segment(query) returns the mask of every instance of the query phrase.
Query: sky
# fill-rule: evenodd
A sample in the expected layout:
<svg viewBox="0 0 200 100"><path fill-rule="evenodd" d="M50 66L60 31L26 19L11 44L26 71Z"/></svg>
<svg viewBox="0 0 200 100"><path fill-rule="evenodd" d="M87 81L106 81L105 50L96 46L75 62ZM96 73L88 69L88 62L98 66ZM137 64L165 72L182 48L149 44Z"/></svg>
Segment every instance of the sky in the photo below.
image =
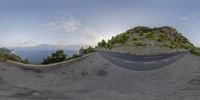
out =
<svg viewBox="0 0 200 100"><path fill-rule="evenodd" d="M117 34L124 32L129 29L138 26L158 27L163 26L171 26L175 28L197 46L200 47L200 27L199 29L200 23L200 1L198 0L0 0L0 47L10 47L29 46L33 46L42 44L63 45L74 45L79 44L94 45L102 39L108 39Z"/></svg>

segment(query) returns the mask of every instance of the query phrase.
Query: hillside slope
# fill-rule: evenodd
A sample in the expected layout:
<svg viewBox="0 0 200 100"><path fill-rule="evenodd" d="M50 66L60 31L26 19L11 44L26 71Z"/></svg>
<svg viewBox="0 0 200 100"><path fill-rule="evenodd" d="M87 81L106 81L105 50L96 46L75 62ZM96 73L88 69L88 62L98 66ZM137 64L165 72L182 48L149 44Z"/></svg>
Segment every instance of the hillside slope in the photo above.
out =
<svg viewBox="0 0 200 100"><path fill-rule="evenodd" d="M29 61L28 60L24 60L19 57L18 55L12 54L10 50L6 48L0 48L0 61L4 61L9 60L20 62L25 63L29 63Z"/></svg>
<svg viewBox="0 0 200 100"><path fill-rule="evenodd" d="M170 53L180 51L190 51L195 46L191 43L190 43L188 39L184 37L181 33L177 32L177 30L171 27L167 26L160 27L156 28L151 28L142 26L138 26L138 27L133 28L123 33L117 35L106 42L103 40L101 40L103 41L98 43L98 47L101 48L105 48L115 52L128 53L138 55L149 55L153 54L153 55L166 53Z"/></svg>

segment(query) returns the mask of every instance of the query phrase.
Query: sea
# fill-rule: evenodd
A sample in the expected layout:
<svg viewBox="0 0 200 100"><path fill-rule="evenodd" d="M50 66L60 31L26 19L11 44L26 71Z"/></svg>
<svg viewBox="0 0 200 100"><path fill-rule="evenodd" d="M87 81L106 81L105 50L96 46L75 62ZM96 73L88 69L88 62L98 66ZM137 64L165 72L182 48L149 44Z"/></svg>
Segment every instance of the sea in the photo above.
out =
<svg viewBox="0 0 200 100"><path fill-rule="evenodd" d="M40 64L43 60L45 58L48 56L49 56L54 52L57 50L13 50L12 53L17 55L21 57L23 59L28 59L31 64ZM68 56L66 57L70 57L74 54L78 54L79 51L77 50L64 50L64 53Z"/></svg>

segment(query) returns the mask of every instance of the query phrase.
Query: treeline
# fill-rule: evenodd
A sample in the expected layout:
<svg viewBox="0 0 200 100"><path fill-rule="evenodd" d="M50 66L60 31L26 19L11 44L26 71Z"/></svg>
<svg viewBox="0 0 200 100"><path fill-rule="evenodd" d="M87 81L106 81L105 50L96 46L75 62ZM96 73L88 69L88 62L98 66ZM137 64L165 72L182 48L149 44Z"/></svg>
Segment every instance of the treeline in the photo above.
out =
<svg viewBox="0 0 200 100"><path fill-rule="evenodd" d="M192 48L190 51L191 53L196 55L199 56L200 56L200 48Z"/></svg>
<svg viewBox="0 0 200 100"><path fill-rule="evenodd" d="M112 49L113 48L115 44L122 43L122 44L126 43L126 42L128 39L130 35L130 33L128 32L123 33L119 34L114 37L114 36L109 40L106 42L104 39L100 42L98 42L97 47L100 48Z"/></svg>
<svg viewBox="0 0 200 100"><path fill-rule="evenodd" d="M53 53L49 56L46 58L44 58L42 63L40 64L50 64L60 62L69 60L73 59L78 58L85 55L96 51L95 48L94 48L90 46L87 48L83 48L83 47L79 50L79 54L74 54L70 57L69 57L65 54L63 50L57 50L57 51Z"/></svg>

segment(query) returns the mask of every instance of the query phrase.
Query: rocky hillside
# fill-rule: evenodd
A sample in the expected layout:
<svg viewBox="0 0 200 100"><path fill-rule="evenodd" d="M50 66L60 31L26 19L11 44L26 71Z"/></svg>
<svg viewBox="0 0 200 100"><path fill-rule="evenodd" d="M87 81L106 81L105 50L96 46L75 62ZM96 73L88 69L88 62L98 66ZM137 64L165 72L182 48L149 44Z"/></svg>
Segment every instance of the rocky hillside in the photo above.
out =
<svg viewBox="0 0 200 100"><path fill-rule="evenodd" d="M25 63L29 63L28 60L24 60L22 59L18 56L14 54L12 54L10 50L6 48L0 48L0 61L12 60L15 61Z"/></svg>
<svg viewBox="0 0 200 100"><path fill-rule="evenodd" d="M123 33L117 35L113 37L109 40L106 43L105 39L98 43L98 48L105 48L115 52L128 53L138 55L148 55L153 54L153 55L166 53L170 53L180 51L191 51L191 50L196 47L191 43L190 43L188 39L186 38L174 28L167 26L153 28L141 26L140 26L133 28Z"/></svg>
<svg viewBox="0 0 200 100"><path fill-rule="evenodd" d="M12 52L8 49L3 47L1 48L0 49L0 53L10 53Z"/></svg>

